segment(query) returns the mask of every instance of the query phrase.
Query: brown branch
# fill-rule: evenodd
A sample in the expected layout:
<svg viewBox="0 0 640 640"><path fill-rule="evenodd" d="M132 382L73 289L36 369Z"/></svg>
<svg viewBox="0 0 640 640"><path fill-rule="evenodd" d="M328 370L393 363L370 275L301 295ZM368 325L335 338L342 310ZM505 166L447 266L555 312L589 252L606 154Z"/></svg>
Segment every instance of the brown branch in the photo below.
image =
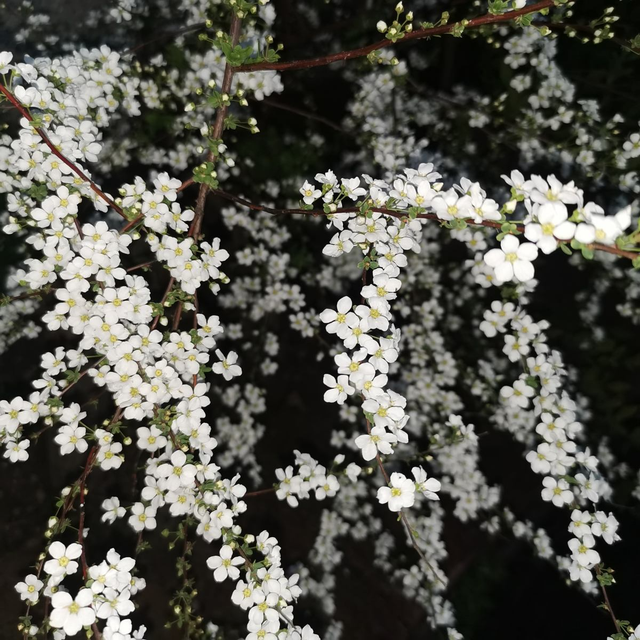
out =
<svg viewBox="0 0 640 640"><path fill-rule="evenodd" d="M270 488L264 489L246 493L243 497L246 498L248 497L252 497L260 495L272 493L276 491L276 487L272 487Z"/></svg>
<svg viewBox="0 0 640 640"><path fill-rule="evenodd" d="M119 233L122 235L127 232L132 228L139 222L144 218L144 214L140 214L121 229Z"/></svg>
<svg viewBox="0 0 640 640"><path fill-rule="evenodd" d="M622 632L621 628L611 606L607 591L604 584L600 583L601 588L605 601L606 608L609 613L611 617L615 627L618 634L621 634ZM596 572L599 577L601 574L601 570L599 565L596 565Z"/></svg>
<svg viewBox="0 0 640 640"><path fill-rule="evenodd" d="M196 184L192 177L190 177L181 184L181 185L177 190L177 192L180 192L190 186L194 184Z"/></svg>
<svg viewBox="0 0 640 640"><path fill-rule="evenodd" d="M189 235L195 239L199 237L203 217L206 198L209 188L206 184L201 183L196 203L194 217L189 230ZM212 139L220 139L224 128L224 122L228 109L228 105L224 104L218 108L213 126L210 131L210 135ZM227 94L230 92L233 77L237 69L231 66L228 61L225 64L223 80L221 88L221 94ZM231 48L235 47L239 43L241 22L240 18L234 12L230 28ZM212 149L208 156L208 162L214 162L216 158L215 154Z"/></svg>
<svg viewBox="0 0 640 640"><path fill-rule="evenodd" d="M133 266L126 269L127 273L140 269L143 269L152 265L159 261L156 260L152 260L147 262L136 265Z"/></svg>
<svg viewBox="0 0 640 640"><path fill-rule="evenodd" d="M86 480L93 467L99 446L95 445L90 451L85 466L84 471L80 479L79 496L79 513L78 542L82 547L81 555L82 573L85 581L87 577L88 569L85 550L84 535Z"/></svg>
<svg viewBox="0 0 640 640"><path fill-rule="evenodd" d="M172 288L175 281L175 277L171 277L169 281L166 289L160 304L163 307L170 293ZM157 315L153 321L150 328L151 331L155 330L159 322L161 315Z"/></svg>
<svg viewBox="0 0 640 640"><path fill-rule="evenodd" d="M78 176L89 185L92 190L122 217L127 219L122 209L107 195L78 167L64 156L51 141L45 131L40 127L33 126L33 128L43 141L49 148L53 154L74 172ZM9 101L29 122L35 121L28 111L15 97L7 88L0 84L0 91ZM82 237L77 219L76 224L81 237Z"/></svg>
<svg viewBox="0 0 640 640"><path fill-rule="evenodd" d="M241 197L217 189L212 191L215 195L234 202L255 211L262 211L276 215L300 215L323 216L333 215L318 209L281 209L255 204ZM640 253L623 250L615 246L594 243L586 246L593 250L600 251L633 260L640 256ZM503 223L498 221L484 220L477 222L471 219L464 219L469 226L480 226L501 229ZM370 211L382 213L400 219L408 218L407 214L389 209L378 207L372 207ZM422 219L442 221L436 214L428 213L418 213L416 217ZM344 207L333 213L360 213L360 207ZM516 225L518 231L523 232L524 225Z"/></svg>
<svg viewBox="0 0 640 640"><path fill-rule="evenodd" d="M341 52L320 57L287 62L269 62L249 63L237 67L236 71L243 72L272 70L278 71L304 69L321 66L365 56L375 51L401 43L451 33L457 28L461 28L461 22L423 29L419 29L406 34L395 43L388 39L356 49ZM518 10L512 11L499 15L488 14L469 20L464 26L464 30L475 28L486 25L507 22L522 16L542 11L554 5L554 0L541 0L541 1Z"/></svg>

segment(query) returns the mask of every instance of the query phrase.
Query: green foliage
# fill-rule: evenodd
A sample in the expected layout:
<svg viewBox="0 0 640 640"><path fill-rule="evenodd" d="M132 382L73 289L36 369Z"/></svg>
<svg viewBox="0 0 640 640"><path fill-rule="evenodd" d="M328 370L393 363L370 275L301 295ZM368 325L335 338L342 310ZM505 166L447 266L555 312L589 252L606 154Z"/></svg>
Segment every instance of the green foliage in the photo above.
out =
<svg viewBox="0 0 640 640"><path fill-rule="evenodd" d="M205 184L211 189L217 189L219 185L217 178L217 173L213 162L207 161L197 166L193 172L193 178L194 182Z"/></svg>

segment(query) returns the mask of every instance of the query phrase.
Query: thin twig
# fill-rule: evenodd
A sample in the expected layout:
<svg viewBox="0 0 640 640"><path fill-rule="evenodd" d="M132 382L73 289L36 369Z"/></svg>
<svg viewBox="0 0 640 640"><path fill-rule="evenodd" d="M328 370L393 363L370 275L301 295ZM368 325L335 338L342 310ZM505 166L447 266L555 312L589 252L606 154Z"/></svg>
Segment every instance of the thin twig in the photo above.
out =
<svg viewBox="0 0 640 640"><path fill-rule="evenodd" d="M201 183L196 203L194 218L190 226L189 235L195 239L198 238L201 229L205 203L209 189L208 185ZM229 107L225 104L219 107L217 111L213 127L211 127L210 135L212 139L220 139L224 128L224 121ZM221 94L228 94L231 88L233 77L237 68L233 67L226 61L221 89ZM239 43L241 22L240 18L234 12L230 28L231 47L235 47ZM208 162L214 162L216 158L215 154L212 149L208 156Z"/></svg>
<svg viewBox="0 0 640 640"><path fill-rule="evenodd" d="M253 203L241 197L217 189L212 191L213 194L241 205L255 211L262 211L276 215L293 215L324 216L333 215L319 209L310 210L294 208L290 209L281 209ZM614 246L593 243L586 246L590 249L607 253L633 260L637 258L640 254L632 251L626 251ZM484 220L478 222L471 219L463 219L469 226L480 226L501 229L503 223L498 221ZM372 207L370 211L382 213L400 219L408 218L407 214L381 207ZM443 222L436 214L426 213L418 213L416 218ZM360 213L360 207L344 207L333 213ZM516 225L517 230L521 232L525 229L523 225Z"/></svg>
<svg viewBox="0 0 640 640"><path fill-rule="evenodd" d="M42 128L33 126L33 128L55 156L59 159L83 180L86 182L93 191L122 217L127 219L122 209L107 195L78 167L64 156L56 147ZM0 91L21 114L25 118L30 122L34 120L28 111L15 97L7 88L0 84ZM82 236L77 219L76 222L80 236Z"/></svg>
<svg viewBox="0 0 640 640"><path fill-rule="evenodd" d="M607 610L611 617L618 634L622 633L621 628L611 606L607 591L604 584L600 583L601 589L604 597ZM601 573L600 566L596 564L596 572L598 576L602 574Z"/></svg>
<svg viewBox="0 0 640 640"><path fill-rule="evenodd" d="M286 62L269 62L249 63L237 67L235 71L244 72L271 70L283 71L288 70L296 70L328 65L333 63L366 56L374 51L406 42L450 33L460 28L462 23L458 22L424 29L419 29L406 34L395 43L388 39L356 49L350 50L315 58ZM492 24L508 22L522 16L541 11L554 5L554 0L544 0L518 10L512 11L499 15L488 14L470 20L463 26L465 30Z"/></svg>

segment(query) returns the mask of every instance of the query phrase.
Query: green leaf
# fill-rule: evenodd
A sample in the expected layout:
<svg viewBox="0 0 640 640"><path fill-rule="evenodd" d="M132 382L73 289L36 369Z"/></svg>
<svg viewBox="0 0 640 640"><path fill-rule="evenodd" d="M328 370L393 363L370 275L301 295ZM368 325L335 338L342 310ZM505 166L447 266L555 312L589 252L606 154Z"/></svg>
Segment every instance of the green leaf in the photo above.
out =
<svg viewBox="0 0 640 640"><path fill-rule="evenodd" d="M217 178L217 173L215 170L215 165L211 162L205 162L195 168L193 172L193 178L194 182L206 184L208 186L212 189L216 189L219 185Z"/></svg>
<svg viewBox="0 0 640 640"><path fill-rule="evenodd" d="M46 184L33 184L26 192L28 195L39 202L43 200L47 197L48 191Z"/></svg>
<svg viewBox="0 0 640 640"><path fill-rule="evenodd" d="M572 255L573 253L567 244L563 242L559 244L560 249L567 255Z"/></svg>
<svg viewBox="0 0 640 640"><path fill-rule="evenodd" d="M489 13L493 15L500 15L506 11L509 5L509 2L505 0L490 0L488 8Z"/></svg>
<svg viewBox="0 0 640 640"><path fill-rule="evenodd" d="M593 259L594 255L594 250L586 246L583 246L581 249L582 254L585 259L589 260Z"/></svg>

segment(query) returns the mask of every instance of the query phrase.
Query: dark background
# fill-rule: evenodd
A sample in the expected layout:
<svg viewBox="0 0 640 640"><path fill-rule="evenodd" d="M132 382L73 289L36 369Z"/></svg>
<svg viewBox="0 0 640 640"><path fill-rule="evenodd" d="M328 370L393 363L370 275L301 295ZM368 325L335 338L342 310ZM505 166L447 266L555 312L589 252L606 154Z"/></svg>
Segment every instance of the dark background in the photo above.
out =
<svg viewBox="0 0 640 640"><path fill-rule="evenodd" d="M559 252L536 265L541 281L532 306L534 317L550 319L552 343L580 373L578 389L590 398L592 417L588 425L592 450L605 435L616 457L634 470L631 475L614 481L616 504L607 505L621 522L622 542L601 551L605 563L615 569L616 585L609 590L616 615L640 623L640 554L636 542L640 533L638 503L630 497L639 463L640 435L638 393L640 350L636 327L616 313L615 306L624 298L616 287L605 297L600 321L608 337L599 343L580 319L574 294L592 286L597 264L577 273ZM591 599L563 580L550 564L535 558L529 546L508 536L488 537L472 524L464 525L449 517L444 533L450 557L445 564L460 631L469 639L602 639L614 631L608 615L597 608L601 598ZM285 92L252 107L263 132L254 138L233 136L236 147L257 162L250 183L308 175L330 167L339 167L343 154L361 144L342 124L353 88L338 66L284 75ZM25 609L12 587L30 571L44 545L43 533L59 489L79 475L79 456L60 457L49 433L32 449L29 461L18 466L0 462L0 638L17 637L16 622ZM291 463L292 448L308 451L323 462L335 455L326 436L337 416L322 403L316 387L300 384L300 372L319 382L325 367L313 364L313 344L286 330L287 318L275 318L270 329L283 336L277 379L267 384L268 412L259 419L268 429L257 453L266 487L275 468ZM338 574L336 617L344 622L343 639L442 637L442 631L431 632L421 607L404 599L398 587L372 565L373 555L369 544L357 544L347 538L340 543L344 558ZM336 41L343 49L374 41L376 20L391 16L395 2L348 0L336 14L332 2L320 10L321 28L314 30L295 0L277 0L277 41L284 43L286 59L309 57L332 49ZM581 96L597 98L606 118L619 110L631 123L640 116L637 98L640 81L638 58L609 43L595 47L563 41L559 59ZM491 433L482 442L482 469L490 483L504 487L504 502L519 516L545 528L554 539L556 552L563 553L568 515L541 502L539 481L522 458L522 448L503 434ZM482 38L423 41L406 47L428 49L435 72L416 75L425 91L446 92L461 82L491 96L500 90L500 51L494 51ZM242 523L246 530L268 529L283 545L285 570L306 559L315 537L322 506L310 500L294 511L268 495L253 499ZM148 638L179 638L181 634L161 628L169 613L167 603L177 586L174 568L175 555L158 532L166 525L161 516L157 533L148 537L153 549L142 554L140 567L148 585L135 599L141 606L133 618L149 627ZM45 333L37 341L20 341L1 357L0 398L28 393L28 383L38 372L39 355L61 343L59 337ZM471 138L479 145L483 161L474 166L475 178L489 181L517 166L517 152L493 122L487 131L468 130L461 117L459 145ZM206 569L207 545L199 544L192 563L198 580L200 610L205 618L231 629L243 629L245 613L227 604L230 588L215 586ZM131 459L117 472L97 472L90 477L87 524L98 531L101 499L117 494L123 501L136 499ZM87 44L100 44L109 35L83 30L83 12L102 3L64 1L53 6L42 2L52 14L51 30ZM122 521L91 539L90 555L99 559L112 545L124 554L135 550L135 537ZM12 47L11 36L21 19L15 12L17 3L8 2L0 17L0 44L23 52L28 46ZM640 29L638 6L621 2L622 30L630 38ZM313 599L305 598L297 613L297 622L311 622L320 633L323 620ZM157 36L158 28L151 17L146 31L128 35L129 46ZM219 233L218 203L210 201L206 233ZM591 197L606 197L612 189L592 186L586 178L582 183ZM2 238L0 248L4 266L14 261L11 243ZM328 119L335 126L282 110L283 105ZM456 2L451 10L458 18L472 14L470 2ZM133 166L126 176L113 175L111 187L149 169ZM598 13L603 3L583 2L584 20ZM319 148L307 145L310 132L321 132L326 142ZM140 52L143 59L171 44L162 40ZM157 126L156 115L145 113L137 127ZM93 390L79 385L75 400L82 402ZM238 177L236 187L250 194L251 186ZM398 527L390 516L386 527L400 538ZM558 169L552 165L533 167L542 174ZM322 245L311 237L306 246L309 252ZM433 145L459 144L433 136ZM242 239L232 236L224 246L241 245ZM311 301L316 308L323 308L321 299Z"/></svg>

